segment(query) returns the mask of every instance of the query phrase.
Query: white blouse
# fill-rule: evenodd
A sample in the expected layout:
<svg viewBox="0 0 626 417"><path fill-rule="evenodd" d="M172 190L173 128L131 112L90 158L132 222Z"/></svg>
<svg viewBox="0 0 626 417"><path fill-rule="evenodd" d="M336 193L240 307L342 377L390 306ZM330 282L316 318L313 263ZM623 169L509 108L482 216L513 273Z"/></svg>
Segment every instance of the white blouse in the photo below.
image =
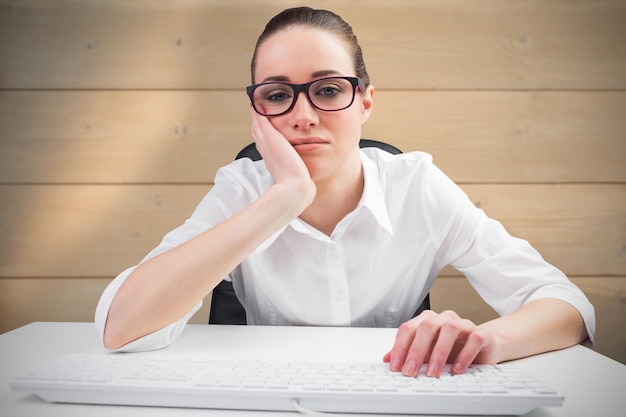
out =
<svg viewBox="0 0 626 417"><path fill-rule="evenodd" d="M585 296L562 272L544 260L528 242L509 235L502 225L474 206L465 193L434 165L430 155L420 152L393 155L375 148L361 149L365 184L363 196L356 209L339 222L330 237L297 218L267 240L225 278L232 280L237 296L245 307L249 324L266 325L290 325L396 327L410 318L429 291L439 271L448 264L463 273L482 298L502 316L517 311L524 303L541 298L558 298L576 307L583 318L592 343L595 327L594 309ZM217 172L214 186L185 223L165 236L161 244L148 254L144 261L200 234L246 207L262 195L273 182L262 160L254 162L246 158L235 161ZM201 301L191 312L167 327L130 343L120 349L125 351L157 349L172 343L180 333L189 319L201 306ZM135 267L121 273L105 290L96 309L96 325L102 338L109 307L117 290Z"/></svg>

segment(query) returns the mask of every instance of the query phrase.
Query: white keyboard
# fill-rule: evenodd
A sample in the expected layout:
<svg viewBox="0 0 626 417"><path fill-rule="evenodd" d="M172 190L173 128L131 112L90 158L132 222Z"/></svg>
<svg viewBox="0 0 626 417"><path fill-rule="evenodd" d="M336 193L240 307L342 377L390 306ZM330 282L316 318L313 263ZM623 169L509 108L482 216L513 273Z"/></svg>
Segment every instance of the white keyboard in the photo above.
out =
<svg viewBox="0 0 626 417"><path fill-rule="evenodd" d="M540 406L560 406L564 398L543 383L509 366L474 365L463 375L451 375L446 369L440 378L429 378L422 374L415 378L405 377L401 373L391 372L386 363L323 363L215 360L198 358L165 357L147 354L104 354L74 354L62 358L44 368L21 375L13 380L11 386L14 391L34 393L49 402L202 408L223 409L272 410L311 412L417 414L520 415Z"/></svg>

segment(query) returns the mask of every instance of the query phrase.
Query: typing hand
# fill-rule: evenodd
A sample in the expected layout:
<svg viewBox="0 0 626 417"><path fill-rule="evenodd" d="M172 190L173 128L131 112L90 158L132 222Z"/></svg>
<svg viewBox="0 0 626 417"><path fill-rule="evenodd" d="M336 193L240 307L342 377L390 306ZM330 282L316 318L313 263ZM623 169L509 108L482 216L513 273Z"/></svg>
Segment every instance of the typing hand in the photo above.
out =
<svg viewBox="0 0 626 417"><path fill-rule="evenodd" d="M383 360L389 363L391 371L401 371L408 376L416 376L424 363L428 363L426 370L426 375L432 377L440 377L444 366L448 361L453 364L451 369L453 373L458 374L463 373L473 362L494 364L496 344L494 334L490 331L476 325L469 320L462 319L454 311L445 311L439 314L428 309L399 327L393 348L384 356Z"/></svg>

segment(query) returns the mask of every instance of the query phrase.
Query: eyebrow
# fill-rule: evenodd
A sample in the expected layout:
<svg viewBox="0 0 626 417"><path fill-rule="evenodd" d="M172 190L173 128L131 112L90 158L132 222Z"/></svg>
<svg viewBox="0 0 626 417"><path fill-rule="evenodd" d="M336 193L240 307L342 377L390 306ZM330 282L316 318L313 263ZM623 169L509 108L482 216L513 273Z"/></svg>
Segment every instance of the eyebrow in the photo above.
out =
<svg viewBox="0 0 626 417"><path fill-rule="evenodd" d="M340 72L335 70L319 70L321 71L316 71L312 73L312 78L317 78L336 75L344 75ZM286 76L282 75L275 76L271 76L264 79L262 83L274 81L285 82L289 82L290 78Z"/></svg>

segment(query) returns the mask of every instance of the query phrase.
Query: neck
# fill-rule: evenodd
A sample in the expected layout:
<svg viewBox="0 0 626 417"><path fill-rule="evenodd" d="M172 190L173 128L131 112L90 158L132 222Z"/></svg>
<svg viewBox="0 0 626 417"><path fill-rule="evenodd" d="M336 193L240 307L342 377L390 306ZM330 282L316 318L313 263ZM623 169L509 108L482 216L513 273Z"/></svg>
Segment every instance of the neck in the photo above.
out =
<svg viewBox="0 0 626 417"><path fill-rule="evenodd" d="M326 234L330 236L338 223L348 214L356 208L363 194L364 178L360 157L357 153L357 160L347 164L341 175L336 175L326 178L315 180L317 191L316 196L313 202L300 216L301 219Z"/></svg>

